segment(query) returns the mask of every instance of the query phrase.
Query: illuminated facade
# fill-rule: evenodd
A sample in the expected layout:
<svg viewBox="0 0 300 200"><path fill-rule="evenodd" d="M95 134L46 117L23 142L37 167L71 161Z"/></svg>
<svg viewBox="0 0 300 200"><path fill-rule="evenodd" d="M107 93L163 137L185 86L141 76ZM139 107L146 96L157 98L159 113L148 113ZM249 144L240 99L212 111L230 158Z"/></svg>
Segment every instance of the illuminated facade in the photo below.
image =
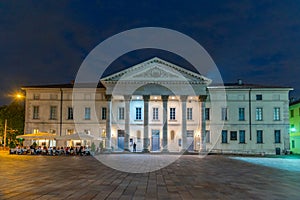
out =
<svg viewBox="0 0 300 200"><path fill-rule="evenodd" d="M29 133L37 131L55 132L59 137L77 132L85 133L93 136L95 144L102 143L102 147L109 151L131 151L134 142L138 152L168 152L195 151L206 151L222 153L256 154L260 153L273 154L289 149L289 139L288 94L291 88L277 87L272 87L244 84L240 81L235 84L227 84L220 86L213 86L210 79L158 58L154 58L104 78L100 80L97 89L82 86L73 90L74 84L37 86L31 86L22 88L26 91L26 103L25 132ZM62 143L58 141L57 145L76 145L76 143Z"/></svg>
<svg viewBox="0 0 300 200"><path fill-rule="evenodd" d="M296 154L300 154L300 102L299 100L290 103L289 111L290 121L290 149L292 153Z"/></svg>

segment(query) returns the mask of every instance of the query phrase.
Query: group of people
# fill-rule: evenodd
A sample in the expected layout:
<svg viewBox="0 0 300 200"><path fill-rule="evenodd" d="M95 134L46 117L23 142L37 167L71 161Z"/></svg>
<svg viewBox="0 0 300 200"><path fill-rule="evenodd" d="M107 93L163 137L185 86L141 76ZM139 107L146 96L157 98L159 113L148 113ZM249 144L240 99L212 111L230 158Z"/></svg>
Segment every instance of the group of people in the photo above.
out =
<svg viewBox="0 0 300 200"><path fill-rule="evenodd" d="M52 155L50 156L59 155L71 155L76 156L74 155L85 156L90 155L90 149L87 147L82 146L72 147L53 147L39 146L35 147L32 145L28 148L29 147L24 147L18 146L15 148L14 149L10 149L10 154L14 154L23 155L27 154L36 155Z"/></svg>

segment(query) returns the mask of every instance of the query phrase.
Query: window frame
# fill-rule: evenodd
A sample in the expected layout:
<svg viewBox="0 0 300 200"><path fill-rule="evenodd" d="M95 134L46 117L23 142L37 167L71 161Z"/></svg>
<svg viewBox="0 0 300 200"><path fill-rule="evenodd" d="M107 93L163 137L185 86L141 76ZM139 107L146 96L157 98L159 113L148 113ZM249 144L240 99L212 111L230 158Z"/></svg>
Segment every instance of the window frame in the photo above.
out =
<svg viewBox="0 0 300 200"><path fill-rule="evenodd" d="M136 107L136 114L135 112L136 116L135 114L135 120L142 120L142 108L140 107Z"/></svg>

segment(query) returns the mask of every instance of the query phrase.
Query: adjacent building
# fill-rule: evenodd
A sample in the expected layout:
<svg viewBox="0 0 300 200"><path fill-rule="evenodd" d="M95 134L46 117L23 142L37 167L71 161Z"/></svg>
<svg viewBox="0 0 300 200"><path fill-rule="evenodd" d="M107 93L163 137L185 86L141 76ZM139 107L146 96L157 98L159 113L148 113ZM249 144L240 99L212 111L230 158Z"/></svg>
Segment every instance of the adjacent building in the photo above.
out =
<svg viewBox="0 0 300 200"><path fill-rule="evenodd" d="M213 85L210 79L169 62L156 57L106 77L102 78L96 88L82 84L74 90L74 83L58 85L28 86L23 88L26 92L26 102L25 133L47 132L56 134L58 138L77 133L84 133L93 137L93 141L81 140L69 140L43 141L45 145L71 146L96 144L109 151L132 151L133 143L136 143L136 150L142 152L162 152L201 151L221 153L256 154L279 154L289 149L289 92L292 88L273 86L274 87L251 84L244 84L241 80L233 84Z"/></svg>
<svg viewBox="0 0 300 200"><path fill-rule="evenodd" d="M298 100L290 103L289 111L290 113L290 151L295 154L300 154L300 100Z"/></svg>

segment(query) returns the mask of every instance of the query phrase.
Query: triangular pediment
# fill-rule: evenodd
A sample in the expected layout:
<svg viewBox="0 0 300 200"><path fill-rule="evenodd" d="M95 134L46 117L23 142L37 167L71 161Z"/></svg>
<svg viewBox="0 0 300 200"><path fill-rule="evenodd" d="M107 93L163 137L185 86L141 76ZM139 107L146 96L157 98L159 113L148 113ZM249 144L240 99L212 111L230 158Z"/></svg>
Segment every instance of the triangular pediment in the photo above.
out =
<svg viewBox="0 0 300 200"><path fill-rule="evenodd" d="M211 80L201 75L161 59L156 57L128 68L119 72L103 78L101 81L105 86L109 81L109 83L124 82L132 82L141 81L146 83L165 82L180 82L202 84L206 85L210 84Z"/></svg>

